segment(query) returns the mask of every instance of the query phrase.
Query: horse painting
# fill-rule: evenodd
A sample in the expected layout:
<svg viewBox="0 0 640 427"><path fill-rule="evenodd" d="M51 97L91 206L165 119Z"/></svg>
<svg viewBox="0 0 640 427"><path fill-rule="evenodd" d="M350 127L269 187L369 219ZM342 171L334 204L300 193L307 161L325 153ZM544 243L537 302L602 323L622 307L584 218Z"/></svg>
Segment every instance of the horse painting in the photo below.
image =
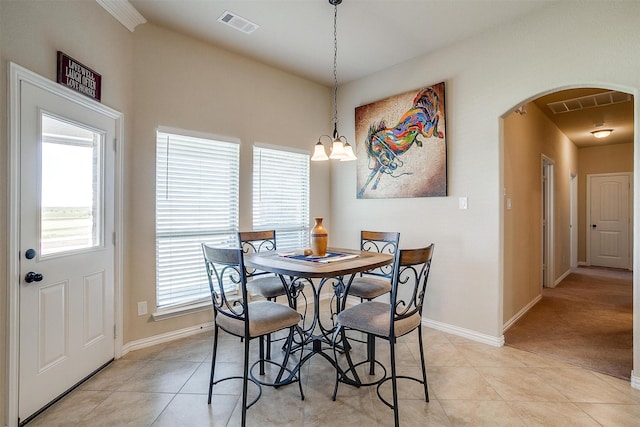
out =
<svg viewBox="0 0 640 427"><path fill-rule="evenodd" d="M367 166L367 178L359 173L359 183L358 198L375 197L378 189L383 178L387 180L387 187L399 181L399 177L405 177L404 186L410 187L420 183L415 181L427 178L426 184L405 195L401 191L395 191L393 196L386 195L380 197L407 197L429 195L446 195L446 187L442 188L446 183L446 159L442 160L444 153L444 124L440 123L444 118L440 97L444 95L444 83L420 90L414 95L411 103L405 108L394 126L387 126L390 114L374 114L376 119L359 117L356 109L356 122L361 126L367 122L368 126L364 140L363 147L366 152ZM412 147L416 147L411 152L422 148L430 137L439 142L439 146L428 149L428 163L434 163L436 176L430 176L429 171L424 171L424 164L410 166L403 160ZM407 178L415 173L420 173L420 176Z"/></svg>

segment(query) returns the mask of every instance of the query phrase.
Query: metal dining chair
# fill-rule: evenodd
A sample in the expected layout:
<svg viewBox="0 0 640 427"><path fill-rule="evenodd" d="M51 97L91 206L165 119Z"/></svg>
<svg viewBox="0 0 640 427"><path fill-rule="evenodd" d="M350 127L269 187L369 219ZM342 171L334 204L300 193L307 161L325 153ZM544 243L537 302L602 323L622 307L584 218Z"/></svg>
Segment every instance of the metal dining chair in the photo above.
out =
<svg viewBox="0 0 640 427"><path fill-rule="evenodd" d="M250 293L263 297L269 301L275 301L277 297L286 296L286 291L280 277L271 273L249 268L246 271L248 281L247 288ZM271 251L277 250L276 230L267 230L265 231L244 231L238 232L238 240L244 254ZM271 359L271 347L272 339L271 335L267 335L264 339L266 342L266 359ZM261 343L261 357L264 353L262 351L265 344Z"/></svg>
<svg viewBox="0 0 640 427"><path fill-rule="evenodd" d="M298 381L301 398L304 401L300 372L297 367L291 368L287 366L292 347L293 336L296 331L302 340L304 336L299 324L302 316L289 306L266 300L250 302L247 290L247 282L242 249L216 248L202 244L206 270L210 287L214 313L214 335L208 399L208 404L211 404L213 386L225 380L242 379L242 426L246 425L246 411L261 397L262 385L278 387ZM214 381L219 333L220 329L243 340L244 348L243 375L223 378ZM289 330L285 347L285 353L281 362L266 361L262 356L249 367L249 351L251 339L258 338L262 343L262 337L285 329ZM267 382L256 378L252 372L256 364L260 364L260 373L263 374L265 362L279 367L276 382ZM258 387L259 393L254 400L247 404L247 387L249 380ZM240 283L239 295L228 295L229 285Z"/></svg>
<svg viewBox="0 0 640 427"><path fill-rule="evenodd" d="M347 290L347 295L352 296L359 297L361 302L365 300L370 301L376 298L389 293L391 290L391 280L393 272L393 264L388 265L364 272L355 277ZM383 232L362 230L361 233L361 250L395 255L398 249L400 234L399 232ZM368 360L375 360L375 336L367 335L367 342ZM375 371L375 363L370 363L370 375L374 375ZM343 308L346 303L346 297L343 303Z"/></svg>
<svg viewBox="0 0 640 427"><path fill-rule="evenodd" d="M361 301L374 299L391 291L391 278L393 271L393 265L388 265L362 273L354 278L348 290L348 295L359 297ZM361 233L361 250L395 255L398 248L400 232L387 232L367 231L363 230Z"/></svg>
<svg viewBox="0 0 640 427"><path fill-rule="evenodd" d="M374 363L382 365L379 361L365 360L354 364L349 350L345 353L349 367L344 370L336 369L336 378L334 392L332 398L336 399L338 386L341 381L360 385L377 385L377 394L381 401L393 409L395 426L399 426L397 380L401 378L413 380L423 384L425 401L429 402L422 334L422 313L428 279L434 248L433 244L423 248L400 250L396 252L392 278L390 303L375 301L367 301L344 310L338 314L336 328L333 335L334 362L338 364L338 339L340 335L342 348L350 348L345 330L359 331L388 341L390 350L390 375L385 371L384 376L377 381L368 384L362 383L355 369L365 363ZM415 330L418 332L419 347L422 372L422 378L396 375L396 339ZM387 380L392 382L392 404L381 395L380 388Z"/></svg>

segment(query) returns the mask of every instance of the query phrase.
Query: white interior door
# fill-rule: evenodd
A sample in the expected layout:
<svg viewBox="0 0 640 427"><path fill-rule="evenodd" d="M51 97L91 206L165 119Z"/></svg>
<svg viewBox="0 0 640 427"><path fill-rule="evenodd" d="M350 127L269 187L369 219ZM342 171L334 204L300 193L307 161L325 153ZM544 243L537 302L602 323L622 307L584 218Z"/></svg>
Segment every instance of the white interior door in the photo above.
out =
<svg viewBox="0 0 640 427"><path fill-rule="evenodd" d="M605 175L589 175L589 214L590 264L596 266L620 268L629 268L630 254L630 174L607 174Z"/></svg>
<svg viewBox="0 0 640 427"><path fill-rule="evenodd" d="M114 157L115 120L23 80L20 85L20 115L19 244L20 248L19 339L18 416L23 421L114 357Z"/></svg>

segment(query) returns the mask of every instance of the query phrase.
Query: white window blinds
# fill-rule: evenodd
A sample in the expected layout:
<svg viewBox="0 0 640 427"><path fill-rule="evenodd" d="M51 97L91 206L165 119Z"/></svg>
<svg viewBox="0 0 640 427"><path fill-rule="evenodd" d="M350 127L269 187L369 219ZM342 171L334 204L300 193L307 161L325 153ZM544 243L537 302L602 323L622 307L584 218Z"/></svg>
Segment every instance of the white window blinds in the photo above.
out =
<svg viewBox="0 0 640 427"><path fill-rule="evenodd" d="M284 250L308 247L309 223L309 155L289 151L258 146L254 146L253 155L253 230L275 229L276 233L278 250Z"/></svg>
<svg viewBox="0 0 640 427"><path fill-rule="evenodd" d="M234 143L157 131L156 180L156 270L157 307L189 303L211 297L201 247L201 242L217 246L237 246L239 185L239 145Z"/></svg>

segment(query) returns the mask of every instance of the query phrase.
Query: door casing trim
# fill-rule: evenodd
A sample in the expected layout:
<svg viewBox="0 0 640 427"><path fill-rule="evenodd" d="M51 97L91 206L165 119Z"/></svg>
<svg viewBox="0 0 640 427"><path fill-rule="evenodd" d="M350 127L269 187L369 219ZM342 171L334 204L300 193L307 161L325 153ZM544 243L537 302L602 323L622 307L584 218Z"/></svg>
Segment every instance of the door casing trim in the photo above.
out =
<svg viewBox="0 0 640 427"><path fill-rule="evenodd" d="M19 216L20 196L19 192L20 162L20 87L22 82L26 82L81 106L111 118L115 120L117 141L115 154L114 225L116 236L114 250L114 302L115 342L114 357L118 359L122 355L123 337L123 253L122 249L123 223L123 186L122 177L124 142L123 114L113 109L43 77L10 61L9 66L8 128L9 142L7 160L8 182L8 229L7 250L8 256L7 279L7 336L6 343L7 379L5 389L6 427L18 427L19 346L19 287L21 281L19 275L19 238L20 220Z"/></svg>
<svg viewBox="0 0 640 427"><path fill-rule="evenodd" d="M541 274L540 292L542 292L545 283L552 288L556 286L555 277L555 261L554 257L555 241L555 223L554 219L555 207L555 161L551 157L541 154L541 193L543 198L546 198L546 207L543 199L541 205L541 218L543 222L546 216L546 225L541 223L541 233L542 251L541 256L543 268ZM545 180L545 168L549 173Z"/></svg>

